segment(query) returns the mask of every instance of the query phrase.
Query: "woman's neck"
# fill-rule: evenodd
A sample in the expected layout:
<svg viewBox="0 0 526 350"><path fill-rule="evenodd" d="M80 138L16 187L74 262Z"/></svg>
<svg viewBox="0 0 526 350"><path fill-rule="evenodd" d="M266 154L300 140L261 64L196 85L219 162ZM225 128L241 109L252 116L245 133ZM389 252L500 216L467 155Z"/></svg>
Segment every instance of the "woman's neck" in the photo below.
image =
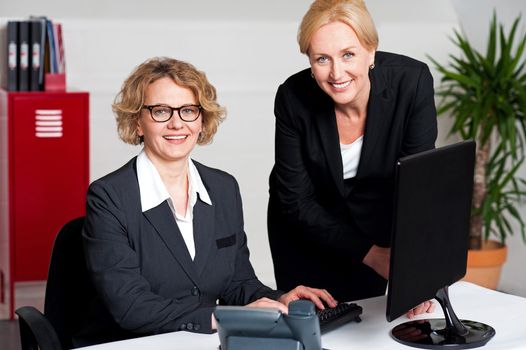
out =
<svg viewBox="0 0 526 350"><path fill-rule="evenodd" d="M166 162L162 162L154 158L149 157L151 161L157 170L175 206L176 212L185 217L188 202L189 172L189 159L185 158L179 161Z"/></svg>
<svg viewBox="0 0 526 350"><path fill-rule="evenodd" d="M364 98L362 97L345 105L335 105L335 114L340 143L345 144L351 144L364 134L367 115L368 94L366 94Z"/></svg>

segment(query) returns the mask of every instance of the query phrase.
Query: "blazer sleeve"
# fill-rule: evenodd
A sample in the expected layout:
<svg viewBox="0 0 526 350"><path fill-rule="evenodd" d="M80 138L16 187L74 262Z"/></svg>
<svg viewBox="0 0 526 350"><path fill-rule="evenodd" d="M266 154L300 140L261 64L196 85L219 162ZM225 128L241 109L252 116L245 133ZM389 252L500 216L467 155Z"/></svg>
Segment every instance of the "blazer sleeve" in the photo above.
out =
<svg viewBox="0 0 526 350"><path fill-rule="evenodd" d="M232 209L234 213L233 217L235 221L234 225L236 232L236 236L237 252L234 265L234 273L231 281L221 297L222 303L229 305L245 305L263 297L267 297L276 301L284 292L271 289L260 282L257 278L249 259L249 250L247 244L247 238L244 229L242 202L239 187L237 181L233 178L234 188L232 192L234 196L234 205Z"/></svg>
<svg viewBox="0 0 526 350"><path fill-rule="evenodd" d="M116 322L121 328L140 334L152 334L180 330L182 325L191 322L201 325L199 330L193 329L202 333L211 333L211 315L214 309L215 305L204 306L194 301L181 300L166 298L152 292L149 282L141 275L139 257L128 239L126 215L123 211L124 203L118 192L110 185L96 182L90 186L87 197L87 214L83 237L88 269L91 274L97 293Z"/></svg>
<svg viewBox="0 0 526 350"><path fill-rule="evenodd" d="M275 185L277 189L276 193L285 216L305 234L305 239L310 240L314 243L330 249L342 256L347 256L351 259L361 262L371 247L373 243L366 235L357 233L350 223L343 218L330 212L317 201L313 184L304 162L304 156L302 148L302 126L294 119L295 115L293 104L294 98L287 95L287 89L282 85L278 90L275 102L276 129L275 134Z"/></svg>
<svg viewBox="0 0 526 350"><path fill-rule="evenodd" d="M438 134L437 127L437 114L435 104L434 96L433 79L428 67L423 64L422 68L419 72L418 80L414 100L414 104L407 118L407 123L404 135L400 157L424 151L435 148L435 142Z"/></svg>

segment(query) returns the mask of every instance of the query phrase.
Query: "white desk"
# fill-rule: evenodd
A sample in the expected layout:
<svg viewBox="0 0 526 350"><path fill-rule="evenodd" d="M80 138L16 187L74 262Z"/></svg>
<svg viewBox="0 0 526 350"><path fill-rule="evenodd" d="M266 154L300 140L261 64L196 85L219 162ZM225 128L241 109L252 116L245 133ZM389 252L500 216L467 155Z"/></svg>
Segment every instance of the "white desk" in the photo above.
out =
<svg viewBox="0 0 526 350"><path fill-rule="evenodd" d="M501 350L526 349L526 299L493 291L467 282L458 282L449 288L449 293L452 304L456 313L461 319L474 320L489 324L496 329L496 334L483 349L488 350L497 349ZM363 350L393 350L400 349L407 350L411 348L398 343L390 338L389 332L395 326L408 320L403 316L389 324L385 319L386 297L382 296L356 302L363 307L362 323L350 323L322 336L322 346L327 349L334 350L344 349ZM215 350L219 347L219 339L217 334L205 335L183 332L175 332L165 334L145 337L82 348L88 350ZM443 314L438 304L437 311L417 318L442 318Z"/></svg>

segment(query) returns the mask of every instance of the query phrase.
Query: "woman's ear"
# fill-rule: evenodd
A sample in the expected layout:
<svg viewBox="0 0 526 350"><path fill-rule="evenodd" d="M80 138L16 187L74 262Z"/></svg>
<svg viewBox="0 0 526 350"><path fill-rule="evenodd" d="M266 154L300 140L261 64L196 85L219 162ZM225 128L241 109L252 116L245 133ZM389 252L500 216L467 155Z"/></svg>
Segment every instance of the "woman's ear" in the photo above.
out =
<svg viewBox="0 0 526 350"><path fill-rule="evenodd" d="M376 51L375 50L371 50L373 51L369 52L369 67L373 67L370 69L374 68L375 64L375 55Z"/></svg>
<svg viewBox="0 0 526 350"><path fill-rule="evenodd" d="M140 123L140 119L139 121L138 119L136 128L137 136L141 137L144 136L144 131L143 133L142 127Z"/></svg>

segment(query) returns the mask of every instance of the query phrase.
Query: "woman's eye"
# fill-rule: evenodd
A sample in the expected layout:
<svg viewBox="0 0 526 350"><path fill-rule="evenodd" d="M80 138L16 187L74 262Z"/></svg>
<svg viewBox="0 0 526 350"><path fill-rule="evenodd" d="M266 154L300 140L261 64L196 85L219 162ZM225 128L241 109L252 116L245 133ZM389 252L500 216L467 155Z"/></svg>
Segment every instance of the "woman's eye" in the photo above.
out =
<svg viewBox="0 0 526 350"><path fill-rule="evenodd" d="M318 57L316 61L321 64L329 62L328 61L328 57L324 56L319 56L321 57Z"/></svg>
<svg viewBox="0 0 526 350"><path fill-rule="evenodd" d="M347 52L343 55L344 59L349 59L353 57L354 55L353 53Z"/></svg>
<svg viewBox="0 0 526 350"><path fill-rule="evenodd" d="M185 107L180 110L182 114L186 114L189 115L194 113L194 109L190 107Z"/></svg>
<svg viewBox="0 0 526 350"><path fill-rule="evenodd" d="M166 115L171 113L171 110L169 108L157 107L159 108L154 108L154 110L153 111L156 116L161 116Z"/></svg>

